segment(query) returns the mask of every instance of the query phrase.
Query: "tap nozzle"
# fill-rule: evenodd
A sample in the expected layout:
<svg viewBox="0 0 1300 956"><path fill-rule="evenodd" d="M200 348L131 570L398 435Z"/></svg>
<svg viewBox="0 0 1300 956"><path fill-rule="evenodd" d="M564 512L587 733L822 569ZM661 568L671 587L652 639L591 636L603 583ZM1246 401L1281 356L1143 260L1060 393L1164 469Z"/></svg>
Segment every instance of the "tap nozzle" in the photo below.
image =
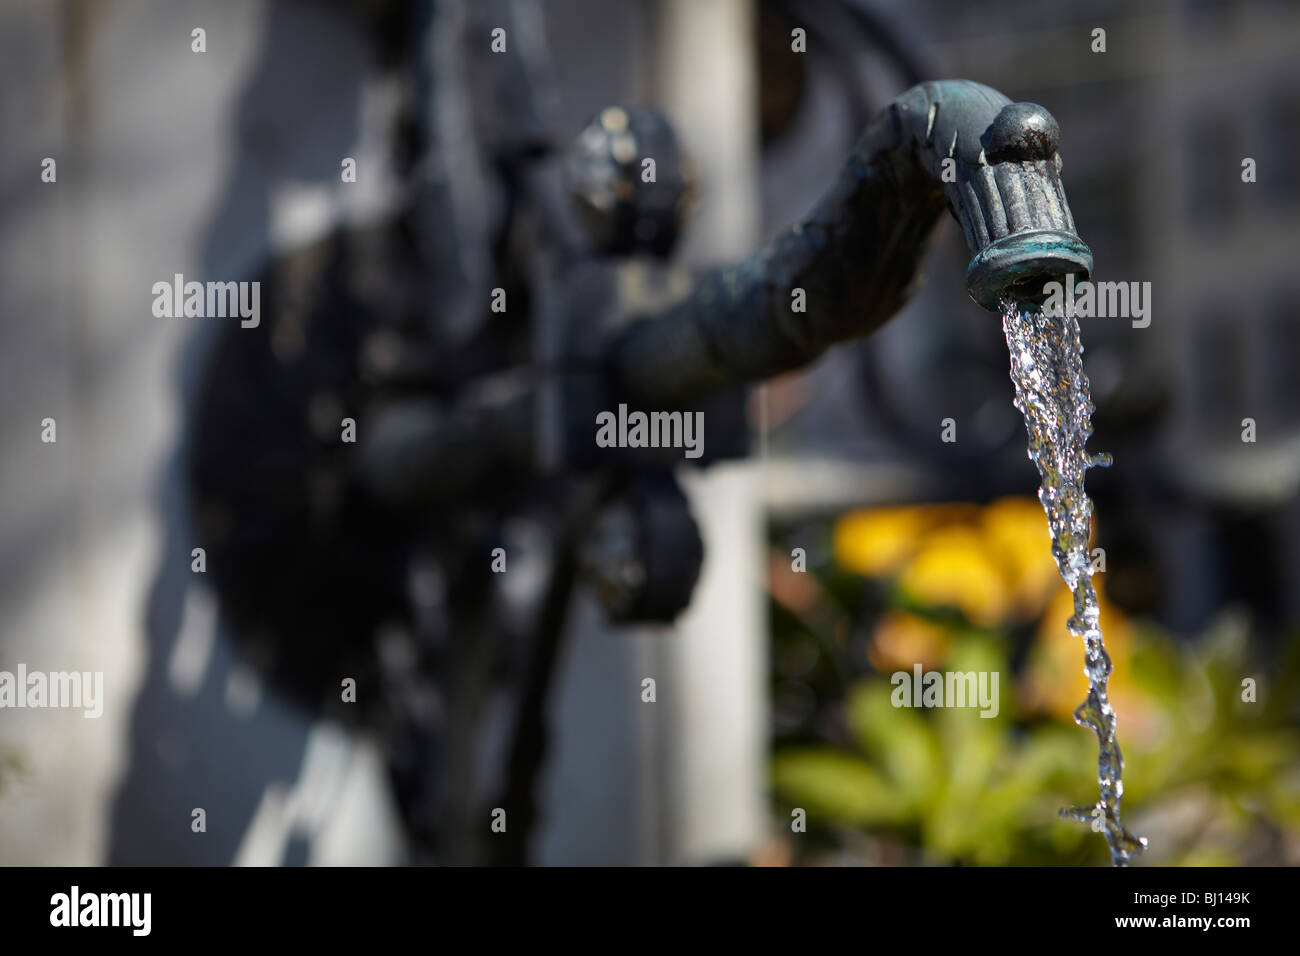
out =
<svg viewBox="0 0 1300 956"><path fill-rule="evenodd" d="M896 118L911 137L918 161L942 183L950 208L962 228L972 255L967 272L968 293L982 307L996 312L1004 300L1038 305L1046 296L1043 285L1073 272L1078 280L1087 278L1092 268L1092 252L1078 236L1062 183L1058 123L1044 107L1031 103L1015 103L993 89L969 80L921 84L895 101Z"/></svg>

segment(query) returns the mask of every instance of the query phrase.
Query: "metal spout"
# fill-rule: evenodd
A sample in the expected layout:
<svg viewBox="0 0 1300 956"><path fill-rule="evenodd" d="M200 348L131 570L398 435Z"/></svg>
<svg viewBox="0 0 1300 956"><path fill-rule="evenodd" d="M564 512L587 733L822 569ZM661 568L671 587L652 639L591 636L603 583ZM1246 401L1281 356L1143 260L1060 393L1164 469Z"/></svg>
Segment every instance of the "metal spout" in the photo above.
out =
<svg viewBox="0 0 1300 956"><path fill-rule="evenodd" d="M974 301L995 312L1004 299L1031 304L1042 303L1045 284L1073 272L1079 280L1089 276L1093 254L1077 234L1060 176L1059 125L1047 110L1034 103L1015 103L991 88L966 80L922 84L902 95L891 107L918 162L942 183L949 206L963 230L972 256L967 272L968 291Z"/></svg>
<svg viewBox="0 0 1300 956"><path fill-rule="evenodd" d="M1004 298L1031 305L1044 300L1043 285L1073 272L1079 280L1091 274L1092 253L1077 235L1060 177L1059 129L1052 115L1036 104L1016 103L987 86L964 79L922 83L901 95L868 125L840 176L808 218L741 261L700 277L684 300L643 317L614 342L608 362L617 389L646 400L678 402L806 365L832 344L869 334L906 304L933 226L946 205L961 225L972 255L967 273L968 294L983 307L996 312ZM806 311L791 312L791 294L803 289Z"/></svg>

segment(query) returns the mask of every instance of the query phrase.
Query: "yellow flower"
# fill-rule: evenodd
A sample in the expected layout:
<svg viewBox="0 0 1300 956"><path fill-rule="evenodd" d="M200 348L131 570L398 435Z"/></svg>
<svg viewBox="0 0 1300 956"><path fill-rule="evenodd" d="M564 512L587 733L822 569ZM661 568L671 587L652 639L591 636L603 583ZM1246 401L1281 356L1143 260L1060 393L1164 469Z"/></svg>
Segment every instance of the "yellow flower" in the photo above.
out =
<svg viewBox="0 0 1300 956"><path fill-rule="evenodd" d="M925 604L959 608L973 623L990 628L1002 621L1010 610L1011 594L1003 575L991 558L981 536L972 528L963 524L938 528L925 537L921 548L903 570L899 580L900 587L912 598Z"/></svg>
<svg viewBox="0 0 1300 956"><path fill-rule="evenodd" d="M962 516L970 510L963 506L943 505L920 505L856 510L843 515L835 524L833 536L834 555L838 564L845 569L869 577L879 577L895 573L917 550L926 531L938 525Z"/></svg>
<svg viewBox="0 0 1300 956"><path fill-rule="evenodd" d="M1002 571L1011 592L1017 616L1023 619L1032 619L1041 613L1048 599L1063 586L1051 549L1050 533L1044 511L1036 499L1028 497L1001 498L981 510L980 528L993 559Z"/></svg>

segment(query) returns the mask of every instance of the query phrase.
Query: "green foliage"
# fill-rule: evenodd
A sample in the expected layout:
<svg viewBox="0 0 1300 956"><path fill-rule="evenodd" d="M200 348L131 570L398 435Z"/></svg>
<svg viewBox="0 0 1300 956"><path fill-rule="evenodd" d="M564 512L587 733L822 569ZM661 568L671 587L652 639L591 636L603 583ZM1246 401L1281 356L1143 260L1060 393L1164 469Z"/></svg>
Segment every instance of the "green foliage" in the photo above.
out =
<svg viewBox="0 0 1300 956"><path fill-rule="evenodd" d="M1009 688L1000 686L1004 703L996 717L984 718L973 708L923 710L894 707L890 700L891 687L883 676L857 681L844 704L853 746L841 749L798 745L780 748L774 758L774 786L782 803L807 809L810 827L848 825L895 839L929 861L992 865L1014 863L1077 863L1104 860L1104 844L1093 847L1086 829L1056 820L1056 808L1071 802L1069 792L1087 784L1086 769L1096 763L1090 737L1076 728L1050 724L1025 735L1008 719ZM1007 670L992 642L964 641L951 665L954 670Z"/></svg>
<svg viewBox="0 0 1300 956"><path fill-rule="evenodd" d="M892 706L889 676L870 667L865 650L875 618L902 602L882 581L857 580L824 566L817 606L796 611L774 604L774 687L779 702L787 685L798 682L813 699L797 720L778 718L772 778L778 817L787 819L793 806L807 810L809 833L795 839L794 850L884 848L892 861L978 865L1071 865L1107 863L1106 843L1088 827L1058 818L1060 807L1090 804L1097 796L1095 737L1063 717L1027 711L1017 703L1026 668L1023 648L1033 635L1022 626L978 631L958 615L909 605L948 632L952 646L942 670L999 672L1000 707L996 718L981 717L978 708L914 708ZM1180 642L1154 629L1137 627L1124 669L1126 704L1117 708L1125 765L1125 824L1153 841L1144 863L1215 865L1284 862L1286 845L1300 845L1300 642L1288 640L1268 660L1241 620L1227 617L1196 642ZM804 661L795 679L782 673L786 656ZM1255 679L1257 700L1243 701L1243 679Z"/></svg>

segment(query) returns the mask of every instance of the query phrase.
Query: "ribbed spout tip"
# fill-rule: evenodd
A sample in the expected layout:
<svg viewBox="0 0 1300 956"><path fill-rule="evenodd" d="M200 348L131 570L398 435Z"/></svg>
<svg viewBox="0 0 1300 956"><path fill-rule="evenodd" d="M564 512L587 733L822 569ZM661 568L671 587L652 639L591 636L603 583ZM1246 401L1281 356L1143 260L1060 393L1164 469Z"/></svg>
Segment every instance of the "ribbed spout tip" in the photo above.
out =
<svg viewBox="0 0 1300 956"><path fill-rule="evenodd" d="M1055 230L1036 230L1004 236L985 247L969 263L967 274L968 291L974 301L986 309L998 312L1004 299L1031 306L1040 305L1048 296L1044 285L1053 281L1064 283L1066 274L1073 273L1079 282L1090 275L1093 259L1090 249L1076 234Z"/></svg>

